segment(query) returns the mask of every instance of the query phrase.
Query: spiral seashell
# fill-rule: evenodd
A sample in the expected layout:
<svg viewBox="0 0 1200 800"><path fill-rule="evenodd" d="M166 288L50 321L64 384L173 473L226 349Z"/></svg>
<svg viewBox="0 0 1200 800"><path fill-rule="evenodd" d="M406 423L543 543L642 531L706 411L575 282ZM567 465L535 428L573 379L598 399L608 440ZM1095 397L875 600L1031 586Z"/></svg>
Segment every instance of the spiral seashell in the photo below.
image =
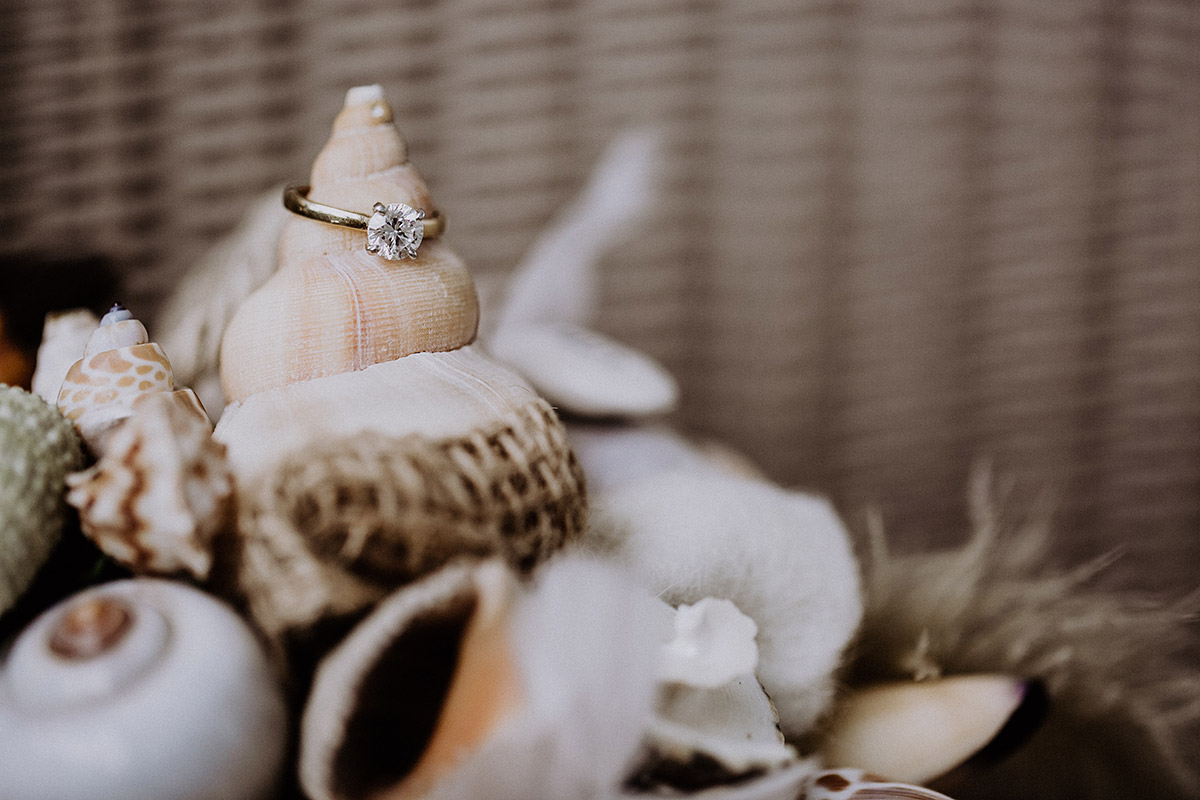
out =
<svg viewBox="0 0 1200 800"><path fill-rule="evenodd" d="M363 233L293 216L284 228L277 272L240 307L224 333L221 350L221 379L227 399L238 402L256 393L308 379L356 370L418 352L442 352L462 347L474 339L478 323L478 305L474 284L465 266L441 239L424 242L415 261L390 262L365 251ZM332 136L313 164L309 197L314 201L353 211L369 211L376 202L405 204L430 211L434 205L424 181L407 160L407 146L392 122L392 112L378 86L352 88L333 126Z"/></svg>
<svg viewBox="0 0 1200 800"><path fill-rule="evenodd" d="M175 390L170 362L158 344L149 342L145 327L118 303L103 319L88 341L83 358L73 364L64 380L57 399L58 408L73 424L91 450L98 455L103 454L106 442L116 427L130 416L138 399L153 393L171 393L175 401L193 410L202 417L207 418L202 405L191 389Z"/></svg>
<svg viewBox="0 0 1200 800"><path fill-rule="evenodd" d="M0 485L0 614L7 610L26 589L61 537L66 506L64 500L66 475L82 463L81 441L69 423L49 404L23 389L0 385Z"/></svg>
<svg viewBox="0 0 1200 800"><path fill-rule="evenodd" d="M232 523L233 480L221 445L212 438L208 420L176 402L171 394L159 393L145 396L136 403L129 418L111 436L103 458L88 470L68 476L68 502L79 509L83 530L102 551L137 572L164 574L184 572L205 580L212 565L211 540Z"/></svg>
<svg viewBox="0 0 1200 800"><path fill-rule="evenodd" d="M252 632L230 608L204 593L175 582L133 578L84 591L44 613L17 638L0 673L0 767L6 800L41 800L84 797L95 800L267 800L275 796L287 740L287 720L281 691Z"/></svg>

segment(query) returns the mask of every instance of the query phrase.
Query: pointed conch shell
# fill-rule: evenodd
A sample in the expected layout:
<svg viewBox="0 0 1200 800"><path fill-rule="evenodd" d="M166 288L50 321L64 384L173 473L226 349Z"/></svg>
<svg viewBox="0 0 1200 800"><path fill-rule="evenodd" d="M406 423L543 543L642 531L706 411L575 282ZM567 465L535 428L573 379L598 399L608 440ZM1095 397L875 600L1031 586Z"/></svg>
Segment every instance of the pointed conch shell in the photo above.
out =
<svg viewBox="0 0 1200 800"><path fill-rule="evenodd" d="M854 692L840 702L821 744L822 759L829 765L850 764L901 782L923 783L948 772L992 741L1025 699L1026 683L1012 676L984 674L882 684Z"/></svg>
<svg viewBox="0 0 1200 800"><path fill-rule="evenodd" d="M213 440L207 418L176 402L172 394L161 393L140 398L129 418L111 436L104 456L91 469L68 476L68 502L79 509L84 532L107 554L135 571L160 574L186 572L200 579L206 578L212 565L211 542L232 520L232 477L224 456L224 447Z"/></svg>
<svg viewBox="0 0 1200 800"><path fill-rule="evenodd" d="M140 398L157 393L170 393L174 401L207 420L207 415L195 394L190 389L176 390L169 360L158 344L149 342L145 327L121 308L115 307L102 320L100 326L91 334L82 359L75 362L68 371L57 396L57 407L71 422L92 451L98 455L103 455L107 441L117 426L129 417Z"/></svg>
<svg viewBox="0 0 1200 800"><path fill-rule="evenodd" d="M440 352L462 347L474 339L478 323L478 304L473 281L461 260L440 239L423 242L415 261L390 262L365 251L365 233L294 216L284 228L277 272L239 308L222 338L221 377L227 400L239 401L258 392L304 380L356 370L418 352ZM376 202L402 203L431 212L434 207L426 185L407 159L407 147L392 122L392 112L378 87L360 87L349 92L330 139L312 169L310 200L367 214Z"/></svg>

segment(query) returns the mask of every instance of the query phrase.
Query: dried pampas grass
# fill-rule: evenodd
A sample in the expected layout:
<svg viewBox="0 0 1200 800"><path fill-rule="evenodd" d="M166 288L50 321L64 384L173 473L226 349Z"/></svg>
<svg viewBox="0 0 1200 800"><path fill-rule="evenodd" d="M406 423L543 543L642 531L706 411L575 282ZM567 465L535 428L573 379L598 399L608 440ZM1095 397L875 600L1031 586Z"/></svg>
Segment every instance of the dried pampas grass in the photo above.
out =
<svg viewBox="0 0 1200 800"><path fill-rule="evenodd" d="M1013 754L990 766L971 764L944 779L940 788L960 800L1000 798L1188 798L1200 796L1200 774L1192 756L1200 720L1200 666L1196 658L1196 623L1200 591L1172 603L1099 586L1096 578L1117 556L1107 556L1068 571L1050 564L1051 514L1043 507L1028 515L1013 514L1008 491L997 490L988 469L979 469L973 481L970 498L973 532L968 542L957 550L903 554L889 553L878 517L873 520L865 569L866 613L847 681L854 683L979 672L1003 672L1040 681L1049 696L1049 713L1039 730Z"/></svg>

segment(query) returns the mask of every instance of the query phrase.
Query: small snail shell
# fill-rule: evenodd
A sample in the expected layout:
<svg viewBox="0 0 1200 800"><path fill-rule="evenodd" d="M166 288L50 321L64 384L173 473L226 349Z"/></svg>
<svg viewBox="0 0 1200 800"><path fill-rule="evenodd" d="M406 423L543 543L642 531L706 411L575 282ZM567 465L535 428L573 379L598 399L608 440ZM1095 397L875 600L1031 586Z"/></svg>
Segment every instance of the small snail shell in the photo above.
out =
<svg viewBox="0 0 1200 800"><path fill-rule="evenodd" d="M57 397L58 409L72 422L93 453L102 454L108 439L116 427L131 415L134 403L147 394L164 392L173 394L175 401L193 409L202 416L207 416L192 390L175 390L170 362L158 344L149 342L145 327L118 304L103 319L88 341L83 358L71 365Z"/></svg>
<svg viewBox="0 0 1200 800"><path fill-rule="evenodd" d="M464 264L440 238L424 242L415 261L390 262L364 251L365 233L293 216L284 228L277 272L238 309L224 334L221 349L221 380L228 401L239 401L264 390L315 378L356 370L418 352L439 352L457 349L473 341L478 323L478 303L473 281ZM407 147L392 122L392 112L378 87L359 87L348 92L345 107L334 122L332 136L313 164L310 199L347 210L366 212L377 202L400 202L429 211L434 208L426 185L407 160Z"/></svg>
<svg viewBox="0 0 1200 800"><path fill-rule="evenodd" d="M24 591L60 539L64 522L64 481L68 473L82 464L81 442L69 423L50 405L38 397L20 388L0 385L0 541L0 614L7 610Z"/></svg>
<svg viewBox="0 0 1200 800"><path fill-rule="evenodd" d="M82 592L46 612L17 638L0 679L0 766L6 800L57 800L86 797L92 800L266 800L275 789L286 741L286 718L281 694L253 635L236 614L212 597L178 583L134 578Z"/></svg>
<svg viewBox="0 0 1200 800"><path fill-rule="evenodd" d="M134 571L167 574L183 571L205 580L212 564L212 539L232 522L233 481L221 445L213 439L207 418L175 402L172 394L158 393L140 398L133 406L132 415L111 435L104 456L88 470L68 476L68 502L79 509L83 531L105 552Z"/></svg>

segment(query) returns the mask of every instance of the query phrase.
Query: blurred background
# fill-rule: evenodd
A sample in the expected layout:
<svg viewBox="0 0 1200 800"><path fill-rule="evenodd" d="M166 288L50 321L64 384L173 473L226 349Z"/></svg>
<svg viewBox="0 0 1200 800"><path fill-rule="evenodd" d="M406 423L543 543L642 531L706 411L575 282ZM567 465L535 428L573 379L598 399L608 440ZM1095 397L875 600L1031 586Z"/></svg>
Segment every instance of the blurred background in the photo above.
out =
<svg viewBox="0 0 1200 800"><path fill-rule="evenodd" d="M306 175L349 86L382 82L416 163L451 220L450 241L485 282L502 280L557 209L577 191L606 143L625 125L654 124L666 135L667 185L663 204L632 244L604 264L601 329L661 359L683 382L679 424L742 449L779 481L831 494L851 517L876 506L896 539L916 544L958 541L966 529L965 490L971 463L986 457L1028 498L1052 490L1063 559L1073 561L1123 548L1114 579L1150 589L1179 590L1200 584L1200 7L1194 0L573 0L207 0L1 0L0 5L0 256L96 254L116 265L126 302L145 319L177 279L271 186Z"/></svg>

